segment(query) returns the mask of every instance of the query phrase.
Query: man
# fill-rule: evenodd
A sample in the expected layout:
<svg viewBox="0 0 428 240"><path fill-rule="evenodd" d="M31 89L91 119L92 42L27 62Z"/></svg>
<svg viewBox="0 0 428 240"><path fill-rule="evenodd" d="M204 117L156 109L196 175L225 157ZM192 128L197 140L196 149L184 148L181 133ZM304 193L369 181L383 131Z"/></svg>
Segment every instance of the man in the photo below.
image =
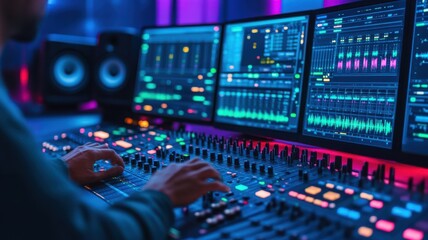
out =
<svg viewBox="0 0 428 240"><path fill-rule="evenodd" d="M173 164L153 176L140 192L106 209L101 209L93 207L78 196L79 191L78 186L69 181L67 176L44 157L25 125L21 114L9 98L2 81L0 79L0 154L1 158L0 177L1 194L0 199L0 239L164 239L174 219L172 207L189 204L208 191L229 191L228 187L221 183L219 173L206 163L195 159L183 164ZM123 161L114 151L103 145L95 144L87 144L76 149L63 158L71 179L80 184L92 182L121 173L123 169ZM44 13L45 0L0 0L0 53L4 44L9 38L24 41L33 39L36 32L37 23ZM108 159L117 166L106 172L96 173L92 171L93 162L99 159Z"/></svg>

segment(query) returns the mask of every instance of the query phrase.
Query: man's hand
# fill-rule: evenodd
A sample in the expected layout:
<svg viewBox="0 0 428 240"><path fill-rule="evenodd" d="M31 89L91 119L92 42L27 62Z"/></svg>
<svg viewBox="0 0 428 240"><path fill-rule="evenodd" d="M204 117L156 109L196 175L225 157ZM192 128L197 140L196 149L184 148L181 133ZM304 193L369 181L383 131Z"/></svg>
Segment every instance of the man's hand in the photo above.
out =
<svg viewBox="0 0 428 240"><path fill-rule="evenodd" d="M196 159L194 159L182 164L170 164L168 167L157 172L152 176L150 180L143 188L143 190L156 190L162 192L168 196L175 206L183 206L192 203L204 194L211 191L216 191L229 192L231 189L222 183L220 174L209 163ZM211 179L214 181L207 181Z"/></svg>
<svg viewBox="0 0 428 240"><path fill-rule="evenodd" d="M97 143L88 143L78 147L62 158L68 167L69 174L71 179L77 183L83 185L96 182L111 177L116 176L122 173L124 169L124 163L122 159L114 150L110 149L105 145L101 145ZM96 161L101 159L110 161L113 167L103 172L93 172L93 166Z"/></svg>

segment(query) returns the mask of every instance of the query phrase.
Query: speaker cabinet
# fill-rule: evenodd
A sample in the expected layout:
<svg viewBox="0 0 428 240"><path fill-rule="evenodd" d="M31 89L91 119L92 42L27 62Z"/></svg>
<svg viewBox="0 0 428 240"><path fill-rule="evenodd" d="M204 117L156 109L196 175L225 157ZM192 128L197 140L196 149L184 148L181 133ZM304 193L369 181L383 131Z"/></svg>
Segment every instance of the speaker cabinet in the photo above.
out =
<svg viewBox="0 0 428 240"><path fill-rule="evenodd" d="M137 73L140 44L141 40L135 31L127 30L115 30L100 33L98 37L98 43L96 51L95 76L96 84L95 95L98 102L101 106L122 106L131 107Z"/></svg>
<svg viewBox="0 0 428 240"><path fill-rule="evenodd" d="M64 105L76 105L92 99L92 67L94 60L94 55L96 47L96 39L92 38L58 35L49 35L42 48L40 54L40 62L43 68L42 75L43 84L42 91L43 102L47 105L61 106Z"/></svg>

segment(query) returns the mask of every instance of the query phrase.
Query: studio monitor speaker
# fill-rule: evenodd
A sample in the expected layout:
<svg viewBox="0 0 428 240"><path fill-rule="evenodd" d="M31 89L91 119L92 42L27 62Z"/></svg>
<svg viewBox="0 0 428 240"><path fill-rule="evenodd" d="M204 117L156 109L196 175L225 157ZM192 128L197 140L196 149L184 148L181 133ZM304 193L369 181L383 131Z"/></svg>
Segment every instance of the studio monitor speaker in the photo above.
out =
<svg viewBox="0 0 428 240"><path fill-rule="evenodd" d="M114 30L110 31L106 31L99 34L96 52L96 60L94 73L96 85L95 94L98 103L102 106L123 106L130 107L132 102L137 72L140 44L141 40L136 32L131 30Z"/></svg>
<svg viewBox="0 0 428 240"><path fill-rule="evenodd" d="M76 105L92 99L92 68L96 46L96 39L91 38L59 35L49 35L41 49L40 57L40 61L42 68L42 82L43 80L42 94L45 104L50 105Z"/></svg>

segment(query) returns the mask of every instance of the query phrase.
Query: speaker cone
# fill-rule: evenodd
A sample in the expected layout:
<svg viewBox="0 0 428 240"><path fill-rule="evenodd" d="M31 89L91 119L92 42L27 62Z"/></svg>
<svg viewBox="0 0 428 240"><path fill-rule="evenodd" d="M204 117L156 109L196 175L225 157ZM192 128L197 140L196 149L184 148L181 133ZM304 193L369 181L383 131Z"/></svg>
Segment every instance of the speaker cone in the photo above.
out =
<svg viewBox="0 0 428 240"><path fill-rule="evenodd" d="M64 89L69 91L78 90L83 84L85 80L86 71L85 66L81 58L73 54L66 54L58 57L54 63L53 72L55 81L58 86Z"/></svg>
<svg viewBox="0 0 428 240"><path fill-rule="evenodd" d="M116 58L108 58L101 63L99 73L99 78L102 86L107 89L110 90L117 90L117 89L122 87L126 79L126 67L124 63L120 60Z"/></svg>

